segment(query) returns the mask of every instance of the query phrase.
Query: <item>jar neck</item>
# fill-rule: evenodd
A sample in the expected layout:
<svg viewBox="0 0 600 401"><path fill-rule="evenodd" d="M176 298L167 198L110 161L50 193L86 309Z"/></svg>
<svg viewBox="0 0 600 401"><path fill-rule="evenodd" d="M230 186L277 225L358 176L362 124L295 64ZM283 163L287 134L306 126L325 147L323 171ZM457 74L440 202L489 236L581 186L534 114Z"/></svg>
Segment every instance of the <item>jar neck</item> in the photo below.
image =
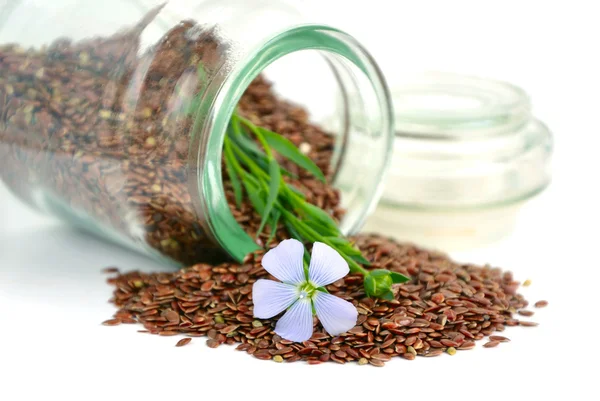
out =
<svg viewBox="0 0 600 401"><path fill-rule="evenodd" d="M238 224L231 213L225 194L222 180L221 161L223 142L228 124L244 91L265 68L277 60L292 53L307 50L322 52L332 69L344 102L343 112L336 116L336 130L332 134L337 138L332 162L334 172L332 185L342 191L342 206L348 210L340 226L344 234L354 233L362 226L368 213L373 209L382 192L383 177L389 164L393 137L393 116L390 98L383 76L369 54L351 36L330 27L315 25L300 25L275 35L241 55L237 52L235 62L222 64L210 78L197 111L191 133L189 187L192 194L197 193L201 196L194 197L194 203L197 213L204 216L205 229L221 247L237 260L241 260L248 254L258 249L258 245ZM348 98L345 93L357 93L360 95Z"/></svg>

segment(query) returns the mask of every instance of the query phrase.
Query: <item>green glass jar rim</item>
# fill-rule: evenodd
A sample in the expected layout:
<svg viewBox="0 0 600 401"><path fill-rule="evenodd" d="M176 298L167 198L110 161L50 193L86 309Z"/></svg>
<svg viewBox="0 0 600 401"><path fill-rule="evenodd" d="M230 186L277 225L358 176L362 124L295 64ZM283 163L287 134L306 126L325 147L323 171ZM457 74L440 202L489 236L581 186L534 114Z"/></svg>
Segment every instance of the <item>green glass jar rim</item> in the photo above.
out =
<svg viewBox="0 0 600 401"><path fill-rule="evenodd" d="M348 60L361 70L369 80L380 101L379 106L385 110L385 129L390 131L387 149L391 150L384 155L381 174L386 170L390 161L393 136L393 115L389 92L382 74L364 48L349 35L337 29L323 25L301 25L272 36L243 60L231 71L227 71L227 76L219 88L215 88L216 96L211 105L206 123L192 130L192 149L197 149L197 154L190 155L191 166L196 165L196 173L190 173L189 184L191 193L203 193L194 201L197 212L202 216L208 232L212 234L214 241L226 251L236 260L242 261L246 255L259 249L258 245L242 228L233 217L226 199L221 174L221 157L223 142L227 126L243 93L253 80L268 66L280 58L297 51L308 50L316 50L336 54ZM363 217L372 210L381 192L379 188L368 203L364 205ZM209 139L201 146L202 136Z"/></svg>

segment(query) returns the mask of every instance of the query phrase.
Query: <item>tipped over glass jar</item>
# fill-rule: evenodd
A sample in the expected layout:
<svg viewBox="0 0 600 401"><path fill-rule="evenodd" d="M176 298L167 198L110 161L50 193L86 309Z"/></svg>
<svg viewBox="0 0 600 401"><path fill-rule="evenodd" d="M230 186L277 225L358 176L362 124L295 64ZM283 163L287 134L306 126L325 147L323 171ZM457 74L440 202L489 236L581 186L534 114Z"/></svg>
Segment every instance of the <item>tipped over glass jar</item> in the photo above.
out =
<svg viewBox="0 0 600 401"><path fill-rule="evenodd" d="M393 139L393 114L386 84L372 58L350 35L326 26L312 24L280 2L229 0L208 1L108 0L100 2L23 0L10 3L0 15L0 177L17 196L38 209L58 216L70 223L159 259L182 265L228 258L241 259L264 244L264 237L254 238L256 217L250 208L235 208L233 185L223 173L222 153L225 134L234 112L287 138L324 171L329 184L318 183L302 171L285 171L305 198L337 219L344 235L357 231L381 194L380 178L385 173ZM318 124L338 95L351 92L361 96L345 99L343 108L334 115L341 129L333 133L324 132ZM358 145L362 157L350 158ZM259 74L273 79L272 87ZM296 103L282 101L285 96Z"/></svg>

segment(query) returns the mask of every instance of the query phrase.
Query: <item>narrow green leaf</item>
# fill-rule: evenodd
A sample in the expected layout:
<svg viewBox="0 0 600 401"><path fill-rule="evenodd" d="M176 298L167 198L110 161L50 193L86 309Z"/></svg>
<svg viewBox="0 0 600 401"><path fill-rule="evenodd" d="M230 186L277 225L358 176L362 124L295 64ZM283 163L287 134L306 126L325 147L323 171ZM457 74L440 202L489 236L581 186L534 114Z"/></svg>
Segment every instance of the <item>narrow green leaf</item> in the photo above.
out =
<svg viewBox="0 0 600 401"><path fill-rule="evenodd" d="M317 290L325 293L329 293L328 290L324 287L319 287L317 288L315 289Z"/></svg>
<svg viewBox="0 0 600 401"><path fill-rule="evenodd" d="M260 155L255 153L254 162L263 170L267 172L269 168L268 164L268 160L265 154L261 152ZM281 166L280 167L281 175L285 175L295 179L298 177L293 173ZM247 151L247 153L251 153L252 151L242 146L242 150ZM239 146L241 144L235 143Z"/></svg>
<svg viewBox="0 0 600 401"><path fill-rule="evenodd" d="M323 225L319 222L314 220L303 220L306 225L307 225L320 234L324 236L328 236L328 238L333 238L330 236L336 236L340 233L336 230L334 231L330 229L330 228Z"/></svg>
<svg viewBox="0 0 600 401"><path fill-rule="evenodd" d="M292 192L303 200L307 199L306 198L306 197L302 191L293 185L289 184L287 186Z"/></svg>
<svg viewBox="0 0 600 401"><path fill-rule="evenodd" d="M252 205L258 213L263 217L265 209L266 204L262 196L262 191L260 187L255 183L248 179L244 179L243 182L247 194L250 201ZM261 232L259 231L257 235Z"/></svg>
<svg viewBox="0 0 600 401"><path fill-rule="evenodd" d="M378 297L385 300L390 300L390 301L395 299L392 291L389 291Z"/></svg>
<svg viewBox="0 0 600 401"><path fill-rule="evenodd" d="M241 208L242 200L242 188L241 183L238 176L235 172L230 158L226 154L225 158L225 164L227 172L231 182L234 193L237 208Z"/></svg>
<svg viewBox="0 0 600 401"><path fill-rule="evenodd" d="M325 182L325 177L317 165L308 157L300 152L298 148L289 140L278 134L263 128L257 127L265 137L265 139L270 146L281 155L309 172L318 179L323 182Z"/></svg>
<svg viewBox="0 0 600 401"><path fill-rule="evenodd" d="M299 220L293 223L295 227L302 237L304 242L314 242L317 240L312 234L314 231L303 222Z"/></svg>
<svg viewBox="0 0 600 401"><path fill-rule="evenodd" d="M269 161L269 171L270 181L269 185L268 196L261 222L258 232L261 233L265 225L268 220L278 195L281 178L279 166L277 162L273 157Z"/></svg>
<svg viewBox="0 0 600 401"><path fill-rule="evenodd" d="M337 222L326 212L322 209L314 205L307 202L304 202L302 206L301 206L304 213L308 216L314 219L319 222L322 226L327 227L329 231L336 233L335 236L341 235L338 226Z"/></svg>
<svg viewBox="0 0 600 401"><path fill-rule="evenodd" d="M268 245L272 242L275 237L277 232L277 228L281 215L280 211L276 209L275 208L271 214L272 215L272 219L270 223L271 231L266 243Z"/></svg>
<svg viewBox="0 0 600 401"><path fill-rule="evenodd" d="M284 219L283 221L285 226L291 237L299 241L304 243L305 241L302 236L296 229L292 223L288 220Z"/></svg>
<svg viewBox="0 0 600 401"><path fill-rule="evenodd" d="M268 161L267 156L254 140L250 137L246 130L244 130L240 122L241 117L234 115L229 123L233 134L231 136L238 146L249 153L252 153L256 155L255 161L266 171L268 170ZM297 176L288 170L280 166L281 174L296 178ZM259 136L263 134L257 129ZM263 145L268 145L266 140ZM270 148L267 153L271 154Z"/></svg>
<svg viewBox="0 0 600 401"><path fill-rule="evenodd" d="M241 126L238 118L232 117L230 124L233 133L232 138L240 147L252 153L265 157L265 153L261 150L257 143L252 140Z"/></svg>
<svg viewBox="0 0 600 401"><path fill-rule="evenodd" d="M390 276L394 284L397 284L406 282L410 280L410 278L403 275L399 273L394 272L390 272Z"/></svg>
<svg viewBox="0 0 600 401"><path fill-rule="evenodd" d="M286 200L289 204L291 210L302 209L303 206L306 202L305 197L304 197L300 195L294 190L290 189L286 184L284 194Z"/></svg>
<svg viewBox="0 0 600 401"><path fill-rule="evenodd" d="M338 237L334 237L328 236L330 237L326 237L326 239L336 246L344 246L348 244L348 242L346 239Z"/></svg>
<svg viewBox="0 0 600 401"><path fill-rule="evenodd" d="M251 156L242 149L234 142L230 140L231 146L238 159L238 162L246 166L252 174L256 179L269 179L269 176L266 170L264 170L253 160Z"/></svg>
<svg viewBox="0 0 600 401"><path fill-rule="evenodd" d="M358 263L366 266L370 266L371 264L371 262L365 258L364 257L361 253L360 255L350 255L350 256L354 261Z"/></svg>
<svg viewBox="0 0 600 401"><path fill-rule="evenodd" d="M347 239L339 237L330 237L326 237L326 239L333 244L340 253L344 253L356 262L365 265L369 266L371 263L363 256L361 251L353 246Z"/></svg>

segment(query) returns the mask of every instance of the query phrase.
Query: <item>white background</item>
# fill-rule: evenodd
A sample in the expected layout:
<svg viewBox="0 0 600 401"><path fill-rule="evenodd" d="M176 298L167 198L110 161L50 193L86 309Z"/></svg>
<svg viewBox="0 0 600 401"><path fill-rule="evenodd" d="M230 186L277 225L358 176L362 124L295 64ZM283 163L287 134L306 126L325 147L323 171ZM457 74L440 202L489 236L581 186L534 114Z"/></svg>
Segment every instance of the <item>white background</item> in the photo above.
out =
<svg viewBox="0 0 600 401"><path fill-rule="evenodd" d="M106 302L112 293L99 269L112 264L127 269L159 270L164 268L142 257L73 230L27 209L0 187L0 400L60 399L65 400L110 399L307 399L311 398L368 399L547 399L598 400L598 279L599 199L597 192L599 165L600 64L597 60L600 26L594 1L381 1L305 0L304 4L325 20L354 34L376 57L391 82L405 69L431 69L468 73L510 81L524 88L532 96L535 114L554 131L556 144L552 186L524 207L514 234L500 243L452 256L464 261L487 262L512 270L518 279L533 279L532 287L522 290L530 301L547 299L551 306L536 313L537 328L510 328L505 332L513 341L493 349L477 349L431 359L421 358L411 362L397 359L380 368L332 364L309 366L303 363L281 364L259 361L227 347L208 349L200 338L183 348L174 348L177 338L136 334L137 326L103 327L99 323L113 315L114 307Z"/></svg>

